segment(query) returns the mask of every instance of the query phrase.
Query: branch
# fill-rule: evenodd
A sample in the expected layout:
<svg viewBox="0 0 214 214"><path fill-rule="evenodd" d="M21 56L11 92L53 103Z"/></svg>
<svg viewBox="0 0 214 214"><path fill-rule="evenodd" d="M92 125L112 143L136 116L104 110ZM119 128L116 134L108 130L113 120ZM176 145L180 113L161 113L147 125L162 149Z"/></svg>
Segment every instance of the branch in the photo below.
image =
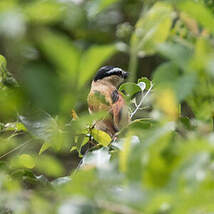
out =
<svg viewBox="0 0 214 214"><path fill-rule="evenodd" d="M142 95L141 101L140 102L137 106L136 108L131 114L130 118L132 119L132 118L140 108L143 103L143 102L145 99L145 98L150 92L153 86L152 82L150 87L144 96Z"/></svg>
<svg viewBox="0 0 214 214"><path fill-rule="evenodd" d="M1 156L0 155L0 159L4 158L5 156L9 155L9 154L14 152L21 148L32 141L33 140L29 140L24 143L20 145L9 151Z"/></svg>

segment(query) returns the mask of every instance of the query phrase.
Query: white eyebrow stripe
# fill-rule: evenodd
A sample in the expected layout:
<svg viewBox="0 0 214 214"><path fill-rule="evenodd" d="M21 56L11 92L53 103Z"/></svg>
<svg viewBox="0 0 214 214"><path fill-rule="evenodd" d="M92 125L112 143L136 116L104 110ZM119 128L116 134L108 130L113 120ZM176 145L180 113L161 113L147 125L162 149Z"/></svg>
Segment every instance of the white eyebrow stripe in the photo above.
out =
<svg viewBox="0 0 214 214"><path fill-rule="evenodd" d="M114 68L108 71L107 73L110 74L115 72L120 71L122 72L123 70L122 69L118 67L114 67Z"/></svg>

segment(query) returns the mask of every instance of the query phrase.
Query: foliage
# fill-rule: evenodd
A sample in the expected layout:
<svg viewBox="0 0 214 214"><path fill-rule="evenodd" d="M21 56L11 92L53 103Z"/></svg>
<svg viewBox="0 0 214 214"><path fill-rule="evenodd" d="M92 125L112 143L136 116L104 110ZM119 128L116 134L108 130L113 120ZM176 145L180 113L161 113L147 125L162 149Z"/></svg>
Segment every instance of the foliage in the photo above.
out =
<svg viewBox="0 0 214 214"><path fill-rule="evenodd" d="M214 11L212 1L200 0L172 1L108 0L80 1L40 0L36 1L2 0L0 4L0 155L0 214L51 213L61 214L74 213L130 214L145 213L214 213L213 199L214 195L214 136L213 132L214 124L214 85L213 64L214 60L213 35ZM130 124L119 132L114 140L106 133L93 127L94 121L103 118L105 112L89 115L87 109L87 96L90 86L90 81L98 68L106 64L118 65L130 71L130 79L118 87L129 104L131 120ZM154 65L157 56L159 60L158 65L149 70L149 76L145 77L147 66L140 67L149 58Z"/></svg>

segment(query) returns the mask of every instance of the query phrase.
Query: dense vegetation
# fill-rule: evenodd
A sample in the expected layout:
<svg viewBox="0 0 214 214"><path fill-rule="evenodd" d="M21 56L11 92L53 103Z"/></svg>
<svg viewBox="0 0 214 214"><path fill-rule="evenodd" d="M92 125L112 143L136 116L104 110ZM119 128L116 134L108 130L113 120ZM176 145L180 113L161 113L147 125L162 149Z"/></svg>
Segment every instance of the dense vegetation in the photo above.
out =
<svg viewBox="0 0 214 214"><path fill-rule="evenodd" d="M209 0L168 0L164 1L146 0L0 0L0 7L0 214L11 213L17 214L38 213L68 214L72 213L133 214L144 213L149 214L214 213L214 101L214 3ZM129 126L121 130L116 140L112 143L110 137L104 132L91 128L93 121L103 117L103 113L89 115L87 108L87 96L93 76L99 67L106 64L118 66L130 72L129 80L119 87L129 103L132 120Z"/></svg>

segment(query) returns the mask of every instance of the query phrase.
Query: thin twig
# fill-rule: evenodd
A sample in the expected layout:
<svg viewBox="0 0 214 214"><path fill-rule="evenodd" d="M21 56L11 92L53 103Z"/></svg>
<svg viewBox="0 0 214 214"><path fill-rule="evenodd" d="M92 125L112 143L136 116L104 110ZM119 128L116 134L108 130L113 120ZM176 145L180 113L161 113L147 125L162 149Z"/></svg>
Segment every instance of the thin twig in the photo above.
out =
<svg viewBox="0 0 214 214"><path fill-rule="evenodd" d="M24 143L20 145L9 151L1 156L0 155L0 159L1 159L13 152L16 151L21 148L25 145L31 142L33 140L29 140Z"/></svg>
<svg viewBox="0 0 214 214"><path fill-rule="evenodd" d="M142 98L140 102L137 106L136 108L131 114L130 118L132 119L132 118L140 108L143 103L143 102L145 99L145 98L150 92L153 86L152 83L150 87L144 96L142 94Z"/></svg>

